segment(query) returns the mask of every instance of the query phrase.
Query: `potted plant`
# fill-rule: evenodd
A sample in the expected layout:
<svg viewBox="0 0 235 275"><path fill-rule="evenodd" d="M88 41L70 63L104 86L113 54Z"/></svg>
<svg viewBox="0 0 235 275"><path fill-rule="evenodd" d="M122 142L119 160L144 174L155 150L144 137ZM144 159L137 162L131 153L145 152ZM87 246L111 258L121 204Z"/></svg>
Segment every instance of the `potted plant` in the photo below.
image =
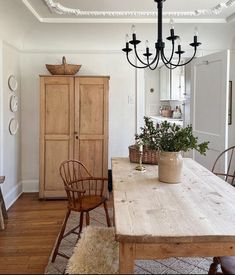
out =
<svg viewBox="0 0 235 275"><path fill-rule="evenodd" d="M156 131L155 141L158 148L160 152L159 157L159 180L163 182L172 183L176 183L181 181L181 174L183 162L182 156L182 152L186 152L190 150L194 149L200 153L200 154L205 155L208 148L209 142L198 143L198 138L193 135L192 126L182 127L178 126L175 124L171 124L166 121L165 120Z"/></svg>
<svg viewBox="0 0 235 275"><path fill-rule="evenodd" d="M141 129L140 133L135 135L136 144L134 145L129 146L129 153L130 161L138 163L139 161L140 155L140 151L142 151L142 158L143 163L148 164L157 164L158 162L158 143L156 142L157 130L152 120L148 117L144 117L145 124L144 127L139 128Z"/></svg>

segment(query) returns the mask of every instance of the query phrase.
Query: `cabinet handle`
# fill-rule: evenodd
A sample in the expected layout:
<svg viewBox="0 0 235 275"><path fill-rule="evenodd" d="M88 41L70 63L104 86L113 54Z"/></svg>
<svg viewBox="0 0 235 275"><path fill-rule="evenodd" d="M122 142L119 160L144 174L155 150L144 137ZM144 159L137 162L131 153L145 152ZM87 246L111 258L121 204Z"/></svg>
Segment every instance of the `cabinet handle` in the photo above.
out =
<svg viewBox="0 0 235 275"><path fill-rule="evenodd" d="M79 139L77 135L76 137L77 141Z"/></svg>
<svg viewBox="0 0 235 275"><path fill-rule="evenodd" d="M75 131L74 134L75 135L77 135L79 133Z"/></svg>

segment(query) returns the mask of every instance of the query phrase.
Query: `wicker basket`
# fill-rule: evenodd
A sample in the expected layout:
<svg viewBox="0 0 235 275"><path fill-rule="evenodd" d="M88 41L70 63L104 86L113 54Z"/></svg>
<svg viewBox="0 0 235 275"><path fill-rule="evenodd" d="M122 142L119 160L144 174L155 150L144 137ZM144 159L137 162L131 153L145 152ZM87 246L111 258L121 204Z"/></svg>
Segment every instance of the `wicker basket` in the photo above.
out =
<svg viewBox="0 0 235 275"><path fill-rule="evenodd" d="M60 65L54 65L46 64L46 67L51 74L54 75L74 75L80 70L81 66L81 65L72 64L68 64L66 63L66 59L63 55L62 62L62 64Z"/></svg>
<svg viewBox="0 0 235 275"><path fill-rule="evenodd" d="M143 152L143 157L142 162L145 164L158 164L158 155L159 155L158 151L154 150L145 149L144 147ZM137 146L136 145L132 145L130 146L129 147L129 154L130 162L137 163L139 163L139 150Z"/></svg>

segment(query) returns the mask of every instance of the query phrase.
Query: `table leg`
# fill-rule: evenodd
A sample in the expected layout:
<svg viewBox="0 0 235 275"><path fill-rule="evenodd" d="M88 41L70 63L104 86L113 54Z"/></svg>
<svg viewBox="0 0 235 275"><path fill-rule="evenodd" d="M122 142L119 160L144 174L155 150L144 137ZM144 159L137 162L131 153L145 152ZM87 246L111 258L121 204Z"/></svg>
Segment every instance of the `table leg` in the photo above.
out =
<svg viewBox="0 0 235 275"><path fill-rule="evenodd" d="M135 261L134 252L134 245L131 243L119 243L119 273L122 274L134 274L134 259Z"/></svg>

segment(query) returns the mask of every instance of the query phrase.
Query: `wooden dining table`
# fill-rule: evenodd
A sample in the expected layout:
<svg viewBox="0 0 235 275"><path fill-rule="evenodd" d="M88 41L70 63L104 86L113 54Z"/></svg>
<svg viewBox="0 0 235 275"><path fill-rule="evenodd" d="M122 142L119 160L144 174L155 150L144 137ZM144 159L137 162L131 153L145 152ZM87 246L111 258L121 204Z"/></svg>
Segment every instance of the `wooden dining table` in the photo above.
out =
<svg viewBox="0 0 235 275"><path fill-rule="evenodd" d="M120 274L133 274L134 270L134 261L142 259L162 259L172 257L193 257L226 256L235 255L235 188L227 183L193 160L188 158L183 159L183 164L182 181L177 184L169 184L160 182L158 178L158 165L145 165L147 172L140 172L134 169L138 164L132 163L126 158L112 158L112 163L114 206L114 211L115 233L116 239L119 243L119 266Z"/></svg>

